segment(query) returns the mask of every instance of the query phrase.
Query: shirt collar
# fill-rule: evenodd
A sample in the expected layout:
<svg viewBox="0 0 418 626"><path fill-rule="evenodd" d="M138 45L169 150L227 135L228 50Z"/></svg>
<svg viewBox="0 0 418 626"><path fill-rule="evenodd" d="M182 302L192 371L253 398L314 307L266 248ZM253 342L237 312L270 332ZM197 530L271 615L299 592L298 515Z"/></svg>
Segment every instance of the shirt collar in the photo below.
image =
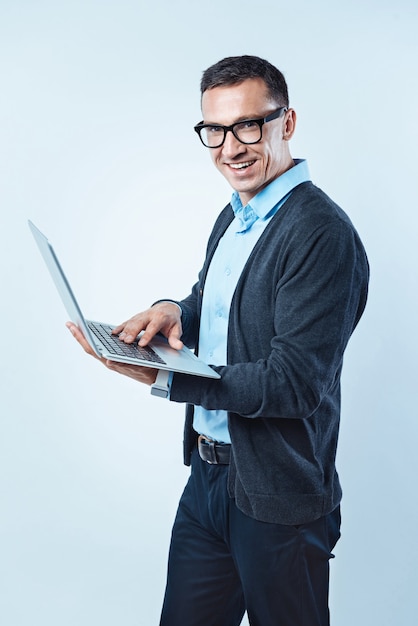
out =
<svg viewBox="0 0 418 626"><path fill-rule="evenodd" d="M303 159L294 159L295 165L291 168L275 179L255 196L251 200L247 205L243 206L237 191L232 192L231 205L234 213L241 223L242 226L241 231L248 230L257 219L263 219L270 215L275 207L279 208L280 204L293 189L300 184L310 180L309 170L307 161Z"/></svg>

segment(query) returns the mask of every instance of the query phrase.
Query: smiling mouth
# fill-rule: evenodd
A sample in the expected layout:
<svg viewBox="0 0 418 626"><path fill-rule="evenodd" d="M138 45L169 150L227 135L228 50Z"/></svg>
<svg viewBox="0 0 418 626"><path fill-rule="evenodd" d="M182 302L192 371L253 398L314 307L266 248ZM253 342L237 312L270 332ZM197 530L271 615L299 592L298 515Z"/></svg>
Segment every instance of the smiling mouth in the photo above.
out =
<svg viewBox="0 0 418 626"><path fill-rule="evenodd" d="M237 163L229 163L228 166L233 169L236 170L240 170L245 169L252 165L254 162L255 164L255 160L252 160L252 161Z"/></svg>

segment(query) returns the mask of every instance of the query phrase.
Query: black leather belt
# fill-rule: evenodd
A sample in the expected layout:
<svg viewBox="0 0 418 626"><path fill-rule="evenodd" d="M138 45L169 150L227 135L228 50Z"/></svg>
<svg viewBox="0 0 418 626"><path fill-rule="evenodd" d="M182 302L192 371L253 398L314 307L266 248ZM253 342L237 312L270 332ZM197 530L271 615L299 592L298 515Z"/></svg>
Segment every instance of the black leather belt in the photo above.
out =
<svg viewBox="0 0 418 626"><path fill-rule="evenodd" d="M230 463L230 456L231 444L218 443L199 434L198 441L198 451L201 458L203 460L210 464L215 464L226 465Z"/></svg>

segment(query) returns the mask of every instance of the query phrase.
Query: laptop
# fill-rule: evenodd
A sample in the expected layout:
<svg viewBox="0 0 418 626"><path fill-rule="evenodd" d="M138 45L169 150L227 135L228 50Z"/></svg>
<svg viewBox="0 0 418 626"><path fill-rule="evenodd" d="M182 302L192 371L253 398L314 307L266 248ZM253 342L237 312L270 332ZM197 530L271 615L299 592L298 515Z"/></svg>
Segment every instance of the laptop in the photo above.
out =
<svg viewBox="0 0 418 626"><path fill-rule="evenodd" d="M80 328L89 344L97 356L114 361L159 369L166 372L170 371L217 379L221 376L185 346L180 350L176 350L170 347L166 338L161 335L156 335L146 347L139 347L136 342L132 344L126 344L110 333L115 326L85 319L53 248L43 233L29 220L28 224L63 302L71 321Z"/></svg>

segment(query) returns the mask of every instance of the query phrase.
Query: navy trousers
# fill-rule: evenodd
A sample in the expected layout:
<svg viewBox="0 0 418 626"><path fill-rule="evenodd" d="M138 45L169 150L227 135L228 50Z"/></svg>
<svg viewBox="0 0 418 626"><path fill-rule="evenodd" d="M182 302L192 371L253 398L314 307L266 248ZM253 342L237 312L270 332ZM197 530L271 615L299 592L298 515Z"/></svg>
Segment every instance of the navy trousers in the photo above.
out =
<svg viewBox="0 0 418 626"><path fill-rule="evenodd" d="M227 478L228 466L211 465L201 460L196 450L193 454L191 475L181 498L173 528L169 558L167 583L160 626L239 626L246 610L251 626L329 626L328 598L329 580L329 559L333 556L331 552L340 535L340 513L338 508L330 514L311 523L292 526L260 522L243 514L227 494Z"/></svg>

